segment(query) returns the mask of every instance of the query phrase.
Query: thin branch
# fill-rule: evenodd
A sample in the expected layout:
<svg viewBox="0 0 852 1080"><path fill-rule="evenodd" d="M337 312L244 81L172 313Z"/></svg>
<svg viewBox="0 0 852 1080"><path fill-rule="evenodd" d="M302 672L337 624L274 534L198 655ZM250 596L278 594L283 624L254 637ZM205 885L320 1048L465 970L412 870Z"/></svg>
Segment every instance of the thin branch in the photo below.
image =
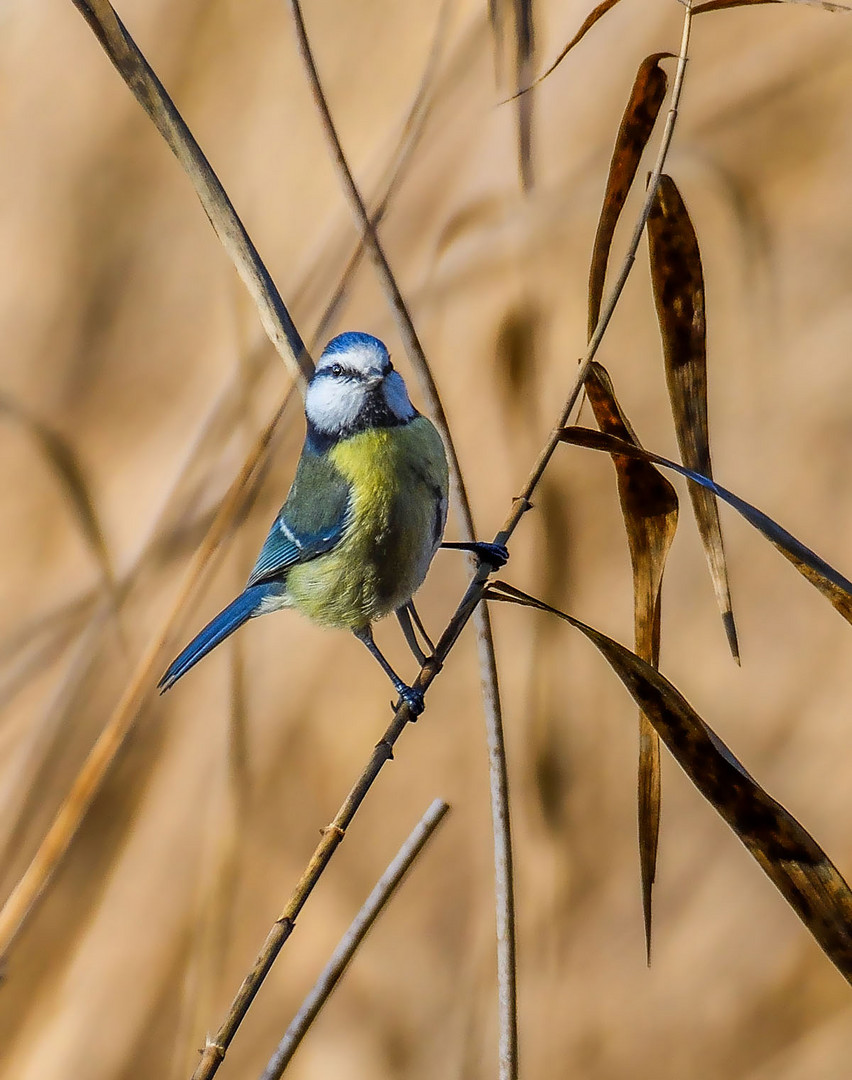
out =
<svg viewBox="0 0 852 1080"><path fill-rule="evenodd" d="M481 689L485 714L493 840L495 880L498 1010L499 1031L498 1056L500 1080L514 1080L518 1074L517 988L514 884L508 774L503 729L503 719L489 608L484 604L479 604L473 614L481 673Z"/></svg>
<svg viewBox="0 0 852 1080"><path fill-rule="evenodd" d="M393 895L411 866L450 808L443 800L435 799L384 872L334 951L328 963L304 1001L263 1072L260 1080L279 1080L308 1030L334 989L364 938Z"/></svg>
<svg viewBox="0 0 852 1080"><path fill-rule="evenodd" d="M244 979L221 1028L207 1043L192 1080L209 1080L216 1072L239 1026L280 950L294 929L295 920L344 836L349 825L385 763L392 758L394 745L412 717L407 706L403 702L375 749L369 761L320 841L283 911L268 934L253 967ZM531 498L560 440L561 432L582 388L587 370L597 350L635 259L636 250L650 210L651 200L663 169L674 128L686 64L692 16L692 0L686 0L683 36L670 108L657 160L649 182L648 193L619 277L605 305L565 405L519 496L515 498L510 512L494 541L504 545L513 533L525 512L531 508ZM484 561L478 568L438 643L434 654L423 666L414 683L415 687L425 693L482 599L492 568Z"/></svg>
<svg viewBox="0 0 852 1080"><path fill-rule="evenodd" d="M307 350L271 277L212 167L161 83L127 31L108 0L71 0L88 23L107 55L156 126L187 174L216 233L257 306L264 329L294 378L303 388L314 367Z"/></svg>
<svg viewBox="0 0 852 1080"><path fill-rule="evenodd" d="M497 668L489 614L484 604L474 614L480 665L489 767L492 819L494 839L496 922L497 928L500 1080L515 1080L518 1073L514 895L508 781ZM309 42L299 0L289 0L298 46L334 164L356 225L371 258L431 414L446 446L451 480L463 540L473 541L477 536L459 459L434 378L408 309L348 163L325 96Z"/></svg>

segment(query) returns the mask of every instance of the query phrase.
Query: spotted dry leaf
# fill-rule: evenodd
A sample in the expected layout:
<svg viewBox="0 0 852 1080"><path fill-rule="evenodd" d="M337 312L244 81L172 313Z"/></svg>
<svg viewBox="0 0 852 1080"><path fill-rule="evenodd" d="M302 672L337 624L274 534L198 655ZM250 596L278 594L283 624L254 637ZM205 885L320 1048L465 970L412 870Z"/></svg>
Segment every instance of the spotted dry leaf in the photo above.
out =
<svg viewBox="0 0 852 1080"><path fill-rule="evenodd" d="M852 985L852 891L831 860L799 822L757 783L730 750L673 685L654 668L620 644L591 627L502 582L492 582L486 594L491 599L509 601L557 615L579 630L598 648L696 788L722 816L801 919L819 945L848 982Z"/></svg>
<svg viewBox="0 0 852 1080"><path fill-rule="evenodd" d="M672 179L663 174L653 200L648 222L648 233L652 283L663 345L667 384L680 452L686 466L712 478L707 405L706 326L703 273L698 243L688 212ZM718 604L732 654L739 662L739 651L717 504L713 493L701 487L691 487L690 492L694 513L705 551Z"/></svg>
<svg viewBox="0 0 852 1080"><path fill-rule="evenodd" d="M570 427L563 430L561 437L564 442L610 453L619 453L650 462L672 470L711 492L729 505L771 542L798 571L827 598L832 605L848 622L852 623L852 582L763 512L709 478L661 456L600 432L580 427Z"/></svg>
<svg viewBox="0 0 852 1080"><path fill-rule="evenodd" d="M631 557L634 591L634 635L636 653L655 668L659 662L661 585L667 557L677 527L678 497L671 483L649 462L614 452L612 456ZM647 956L650 960L652 894L657 855L661 798L659 738L647 717L639 712L640 741L638 775L638 827ZM609 375L601 364L593 363L586 378L585 389L597 423L603 432L638 446L639 442L615 395Z"/></svg>
<svg viewBox="0 0 852 1080"><path fill-rule="evenodd" d="M641 158L656 121L667 87L667 73L658 65L661 59L672 57L672 53L656 53L643 60L638 70L631 93L620 124L610 165L605 194L594 242L589 281L588 337L592 336L598 321L610 248L617 223L636 173Z"/></svg>

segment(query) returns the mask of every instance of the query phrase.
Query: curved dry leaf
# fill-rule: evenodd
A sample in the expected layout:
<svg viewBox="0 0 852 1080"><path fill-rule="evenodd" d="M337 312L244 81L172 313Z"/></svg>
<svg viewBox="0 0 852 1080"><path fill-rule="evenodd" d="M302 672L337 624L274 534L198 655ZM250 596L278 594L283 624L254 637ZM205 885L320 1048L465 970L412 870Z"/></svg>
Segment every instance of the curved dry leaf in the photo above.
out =
<svg viewBox="0 0 852 1080"><path fill-rule="evenodd" d="M491 583L486 594L489 598L517 603L559 616L586 636L604 656L696 788L721 815L801 919L819 945L848 982L852 985L852 891L831 860L799 822L755 781L730 750L670 682L646 662L614 640L574 618L502 582Z"/></svg>
<svg viewBox="0 0 852 1080"><path fill-rule="evenodd" d="M818 7L830 12L848 12L852 10L848 5L834 3L827 0L707 0L693 8L693 15L706 12L760 4L777 3L787 3L802 4L808 6Z"/></svg>
<svg viewBox="0 0 852 1080"><path fill-rule="evenodd" d="M651 463L614 452L612 458L616 471L618 488L631 557L634 592L634 633L636 653L655 668L659 665L661 587L667 556L677 528L678 500L674 487ZM652 888L655 877L660 817L661 788L659 739L647 717L639 712L640 742L638 776L638 827L647 956L650 960L652 898ZM585 389L597 423L603 432L637 446L641 445L617 400L608 373L602 365L592 362L585 383Z"/></svg>
<svg viewBox="0 0 852 1080"><path fill-rule="evenodd" d="M564 442L610 453L619 453L651 462L674 471L711 492L731 506L774 545L789 562L829 600L832 605L848 622L852 623L852 583L829 564L766 514L709 478L669 459L593 430L579 427L570 427L563 430L561 438Z"/></svg>
<svg viewBox="0 0 852 1080"><path fill-rule="evenodd" d="M605 194L595 237L589 277L588 337L593 336L599 317L609 253L617 222L634 179L641 158L651 134L667 89L667 75L659 65L661 59L673 57L672 53L662 52L647 57L640 64L627 105L623 114L611 159Z"/></svg>
<svg viewBox="0 0 852 1080"><path fill-rule="evenodd" d="M617 4L620 0L603 0L589 14L575 35L565 46L547 70L534 81L532 85L525 89L530 89L548 77L555 70L568 54L582 39L591 28L610 10ZM524 89L518 93L525 93Z"/></svg>
<svg viewBox="0 0 852 1080"><path fill-rule="evenodd" d="M680 452L686 466L708 477L712 476L707 408L706 332L703 273L697 239L688 212L672 179L664 174L655 193L647 225L653 290L663 344L667 384ZM711 492L705 489L690 487L690 496L732 655L739 663L739 651L717 504Z"/></svg>

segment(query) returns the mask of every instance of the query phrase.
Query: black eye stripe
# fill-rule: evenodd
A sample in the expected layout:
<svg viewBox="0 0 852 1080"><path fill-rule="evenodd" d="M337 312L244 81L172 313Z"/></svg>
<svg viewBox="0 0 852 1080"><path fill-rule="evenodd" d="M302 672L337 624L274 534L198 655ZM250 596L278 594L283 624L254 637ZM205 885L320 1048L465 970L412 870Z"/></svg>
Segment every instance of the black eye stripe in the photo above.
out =
<svg viewBox="0 0 852 1080"><path fill-rule="evenodd" d="M359 381L366 381L366 375L358 370L339 364L335 364L320 370L315 373L315 378L325 377L336 378L341 378L345 377Z"/></svg>

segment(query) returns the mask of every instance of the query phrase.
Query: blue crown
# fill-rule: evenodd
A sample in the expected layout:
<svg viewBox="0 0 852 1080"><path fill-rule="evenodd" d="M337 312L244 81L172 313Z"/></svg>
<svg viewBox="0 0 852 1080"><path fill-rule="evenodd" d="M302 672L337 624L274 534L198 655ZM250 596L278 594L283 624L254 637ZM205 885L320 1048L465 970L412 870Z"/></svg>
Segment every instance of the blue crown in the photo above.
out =
<svg viewBox="0 0 852 1080"><path fill-rule="evenodd" d="M336 336L328 343L323 351L323 356L331 354L343 353L357 347L374 349L381 354L387 354L387 348L381 340L369 334L357 331L348 331Z"/></svg>

